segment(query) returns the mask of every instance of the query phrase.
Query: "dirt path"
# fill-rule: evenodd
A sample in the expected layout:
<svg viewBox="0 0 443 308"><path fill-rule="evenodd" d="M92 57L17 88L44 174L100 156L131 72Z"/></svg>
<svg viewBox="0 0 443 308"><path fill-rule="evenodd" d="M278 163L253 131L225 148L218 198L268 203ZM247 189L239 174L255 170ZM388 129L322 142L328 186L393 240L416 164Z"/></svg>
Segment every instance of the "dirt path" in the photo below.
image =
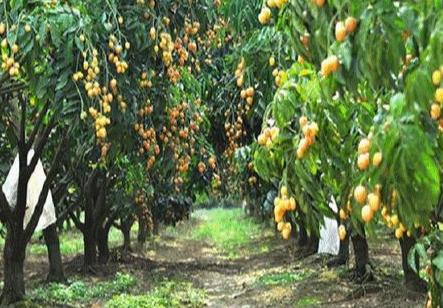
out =
<svg viewBox="0 0 443 308"><path fill-rule="evenodd" d="M345 279L349 268L343 267L333 270L328 270L325 265L327 258L316 255L299 259L299 252L292 243L281 240L271 231L254 238L239 248L239 255L230 259L217 246L207 241L189 239L189 230L205 222L205 217L200 217L180 226L173 235L165 234L158 238L146 253L147 257L155 263L154 275L162 275L192 281L196 286L205 290L207 294L207 307L316 307L320 306L337 307L423 307L423 295L413 294L404 289L401 279L400 254L399 249L389 250L381 244L372 245L372 256L376 267L377 281L364 286L356 286ZM263 247L257 251L258 246Z"/></svg>
<svg viewBox="0 0 443 308"><path fill-rule="evenodd" d="M316 255L302 258L294 242L283 241L271 228L265 228L244 217L238 209L234 218L229 221L209 222L208 215L215 213L210 211L198 211L191 220L180 224L175 228L168 228L148 243L147 247L128 254L115 250L111 261L100 269L98 276L81 276L81 257L65 257L67 275L72 280L81 280L92 286L98 281L109 281L119 272L128 273L137 278L137 286L128 290L131 295L147 295L165 280L191 283L194 288L205 291L204 304L188 304L183 302L178 306L237 307L413 307L423 307L424 295L411 293L404 288L402 281L400 251L397 242L386 240L370 241L370 257L375 268L376 280L366 285L355 285L347 279L349 268L345 266L330 270L326 267L327 257ZM41 286L47 269L46 256L32 256L26 264L26 276L29 289ZM90 301L73 305L68 307L104 307L109 298L95 298ZM225 236L228 243L240 240L235 236L242 230L237 226L246 226L247 231L239 243L231 247L226 245ZM195 237L202 228L206 230L207 238ZM226 213L231 210L223 210L221 214ZM218 238L210 237L218 234Z"/></svg>

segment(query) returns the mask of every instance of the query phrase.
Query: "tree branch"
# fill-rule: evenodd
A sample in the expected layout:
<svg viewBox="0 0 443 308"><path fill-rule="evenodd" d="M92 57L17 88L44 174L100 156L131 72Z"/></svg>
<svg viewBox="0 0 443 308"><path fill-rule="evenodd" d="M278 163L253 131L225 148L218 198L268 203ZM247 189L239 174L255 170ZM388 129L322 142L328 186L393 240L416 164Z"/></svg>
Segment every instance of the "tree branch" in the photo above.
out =
<svg viewBox="0 0 443 308"><path fill-rule="evenodd" d="M83 233L85 232L85 227L84 223L82 223L76 215L71 211L70 213L69 211L69 216L73 221L77 228Z"/></svg>
<svg viewBox="0 0 443 308"><path fill-rule="evenodd" d="M2 189L0 187L0 221L5 224L8 223L10 223L12 220L12 212L9 206L9 204L4 193Z"/></svg>
<svg viewBox="0 0 443 308"><path fill-rule="evenodd" d="M36 136L39 130L41 125L43 122L44 118L48 111L51 103L50 99L49 101L48 99L44 106L37 119L37 121L35 125L27 143L27 149L29 150L32 146L34 142Z"/></svg>

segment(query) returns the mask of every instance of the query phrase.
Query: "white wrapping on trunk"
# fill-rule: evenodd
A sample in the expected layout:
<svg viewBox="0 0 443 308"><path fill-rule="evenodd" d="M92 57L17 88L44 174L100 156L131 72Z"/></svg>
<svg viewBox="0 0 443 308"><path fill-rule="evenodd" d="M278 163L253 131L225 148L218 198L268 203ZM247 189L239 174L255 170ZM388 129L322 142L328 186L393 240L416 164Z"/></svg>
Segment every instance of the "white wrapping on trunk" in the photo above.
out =
<svg viewBox="0 0 443 308"><path fill-rule="evenodd" d="M46 177L43 167L42 162L39 160L34 171L29 180L27 190L27 205L24 220L24 228L26 227L32 217L45 181ZM5 181L2 187L2 189L10 206L13 208L16 206L17 198L17 192L19 173L19 157L17 155ZM55 208L54 207L51 191L49 191L42 213L35 231L39 231L43 230L56 222ZM30 163L34 154L34 150L30 150L28 153L28 164Z"/></svg>
<svg viewBox="0 0 443 308"><path fill-rule="evenodd" d="M324 222L325 222L324 226L321 226L320 233L320 238L318 250L318 253L325 253L335 255L337 255L339 251L340 240L339 239L337 221L328 217L324 217ZM332 196L329 206L336 214L338 209L334 198Z"/></svg>

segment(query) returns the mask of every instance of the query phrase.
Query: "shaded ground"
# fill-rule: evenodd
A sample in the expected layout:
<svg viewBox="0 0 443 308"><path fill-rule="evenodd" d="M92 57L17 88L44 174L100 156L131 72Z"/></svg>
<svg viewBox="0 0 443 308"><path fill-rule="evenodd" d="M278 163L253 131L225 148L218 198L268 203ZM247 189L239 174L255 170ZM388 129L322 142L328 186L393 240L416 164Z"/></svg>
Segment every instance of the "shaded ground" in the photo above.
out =
<svg viewBox="0 0 443 308"><path fill-rule="evenodd" d="M301 259L294 243L281 240L272 229L264 227L243 216L240 210L216 210L198 211L189 222L182 223L176 229L168 228L149 243L147 248L128 254L115 250L110 265L100 269L97 277L82 278L78 272L82 260L77 257L66 257L68 274L77 285L66 291L65 287L53 286L55 291L49 294L41 282L47 267L44 256L31 256L26 268L27 282L33 303L39 303L43 306L84 307L154 307L158 306L227 307L423 307L424 297L407 291L402 285L400 252L397 242L372 241L370 251L377 278L375 282L361 286L350 283L346 278L348 267L328 270L325 265L328 258L316 255ZM130 295L115 296L121 293ZM43 289L36 291L37 286ZM71 295L71 300L65 300Z"/></svg>

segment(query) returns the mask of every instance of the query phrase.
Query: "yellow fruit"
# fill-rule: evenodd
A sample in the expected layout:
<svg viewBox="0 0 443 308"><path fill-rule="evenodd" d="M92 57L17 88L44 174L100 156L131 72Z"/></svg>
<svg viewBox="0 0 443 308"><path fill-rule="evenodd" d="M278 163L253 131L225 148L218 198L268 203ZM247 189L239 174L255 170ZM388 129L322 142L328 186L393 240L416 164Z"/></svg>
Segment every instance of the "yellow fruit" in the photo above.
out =
<svg viewBox="0 0 443 308"><path fill-rule="evenodd" d="M246 96L250 97L254 96L255 92L254 88L252 87L250 87L246 89Z"/></svg>
<svg viewBox="0 0 443 308"><path fill-rule="evenodd" d="M381 213L384 218L388 217L388 208L385 206L384 206Z"/></svg>
<svg viewBox="0 0 443 308"><path fill-rule="evenodd" d="M279 206L278 206L274 208L274 214L275 222L279 223L280 222L283 220L283 215L284 217L285 212L283 208Z"/></svg>
<svg viewBox="0 0 443 308"><path fill-rule="evenodd" d="M364 138L359 142L358 149L358 153L361 154L368 153L371 147L371 142L368 138Z"/></svg>
<svg viewBox="0 0 443 308"><path fill-rule="evenodd" d="M366 153L358 156L357 164L359 169L362 171L366 170L368 168L370 159L369 154L370 153Z"/></svg>
<svg viewBox="0 0 443 308"><path fill-rule="evenodd" d="M333 55L329 57L322 61L321 66L321 74L325 77L327 77L332 73L336 71L337 71L340 66L339 60L337 56Z"/></svg>
<svg viewBox="0 0 443 308"><path fill-rule="evenodd" d="M275 65L275 59L272 55L269 59L269 64L271 67Z"/></svg>
<svg viewBox="0 0 443 308"><path fill-rule="evenodd" d="M270 21L272 14L271 10L267 7L263 7L258 17L260 23L264 25L265 24L266 24Z"/></svg>
<svg viewBox="0 0 443 308"><path fill-rule="evenodd" d="M267 137L263 134L260 134L258 137L258 141L257 139L258 144L263 146L265 145L267 141Z"/></svg>
<svg viewBox="0 0 443 308"><path fill-rule="evenodd" d="M308 121L307 117L303 116L301 116L299 120L300 127L304 128L303 127L308 123Z"/></svg>
<svg viewBox="0 0 443 308"><path fill-rule="evenodd" d="M285 223L282 221L278 223L277 226L277 230L280 232L284 229Z"/></svg>
<svg viewBox="0 0 443 308"><path fill-rule="evenodd" d="M324 0L313 0L314 4L319 7L323 7L326 1Z"/></svg>
<svg viewBox="0 0 443 308"><path fill-rule="evenodd" d="M30 25L26 24L28 25L25 25L24 30L25 28L25 32L30 32L31 30L31 29Z"/></svg>
<svg viewBox="0 0 443 308"><path fill-rule="evenodd" d="M279 133L279 128L275 126L273 127L272 127L270 131L271 135L271 139L274 140L278 137Z"/></svg>
<svg viewBox="0 0 443 308"><path fill-rule="evenodd" d="M432 81L435 86L439 86L441 82L442 78L442 72L438 70L437 70L433 72L432 77Z"/></svg>
<svg viewBox="0 0 443 308"><path fill-rule="evenodd" d="M390 221L391 219L391 221L393 225L393 226L397 226L399 224L399 220L398 215L392 215Z"/></svg>
<svg viewBox="0 0 443 308"><path fill-rule="evenodd" d="M438 103L443 104L443 88L438 88L435 93L435 99Z"/></svg>
<svg viewBox="0 0 443 308"><path fill-rule="evenodd" d="M288 239L289 239L291 233L291 229L287 228L285 228L284 230L283 228L282 235L283 239L287 240Z"/></svg>
<svg viewBox="0 0 443 308"><path fill-rule="evenodd" d="M280 190L280 192L282 196L283 197L287 197L288 195L288 191L287 186L282 186Z"/></svg>
<svg viewBox="0 0 443 308"><path fill-rule="evenodd" d="M0 23L0 35L3 35L6 31L6 27L4 23L2 23L4 22Z"/></svg>
<svg viewBox="0 0 443 308"><path fill-rule="evenodd" d="M360 185L356 187L354 191L354 197L357 202L361 204L363 204L366 202L367 196L367 192L365 187L361 185Z"/></svg>
<svg viewBox="0 0 443 308"><path fill-rule="evenodd" d="M348 17L345 21L345 27L348 34L349 34L355 31L357 27L357 20L353 17Z"/></svg>
<svg viewBox="0 0 443 308"><path fill-rule="evenodd" d="M347 31L345 26L343 22L338 22L336 25L335 31L335 35L336 39L338 42L342 42L346 39L347 33Z"/></svg>
<svg viewBox="0 0 443 308"><path fill-rule="evenodd" d="M370 193L368 196L368 203L372 211L375 212L379 210L380 206L380 199L379 195L378 195L374 193Z"/></svg>
<svg viewBox="0 0 443 308"><path fill-rule="evenodd" d="M342 209L340 209L339 214L341 220L346 220L348 217L347 213Z"/></svg>
<svg viewBox="0 0 443 308"><path fill-rule="evenodd" d="M431 109L430 114L432 119L434 120L438 120L441 114L441 108L439 104L434 103L434 104L431 105Z"/></svg>
<svg viewBox="0 0 443 308"><path fill-rule="evenodd" d="M361 213L363 221L367 223L371 221L373 219L374 215L374 213L369 205L366 205L362 207Z"/></svg>
<svg viewBox="0 0 443 308"><path fill-rule="evenodd" d="M373 166L377 167L381 164L382 160L382 153L380 152L376 152L373 157Z"/></svg>
<svg viewBox="0 0 443 308"><path fill-rule="evenodd" d="M276 6L276 1L274 0L267 0L267 5L271 8L275 8Z"/></svg>
<svg viewBox="0 0 443 308"><path fill-rule="evenodd" d="M339 237L341 241L345 240L347 234L346 229L344 225L340 225L338 229L339 233Z"/></svg>
<svg viewBox="0 0 443 308"><path fill-rule="evenodd" d="M14 44L11 49L14 54L18 52L19 50L19 46L16 44Z"/></svg>
<svg viewBox="0 0 443 308"><path fill-rule="evenodd" d="M397 239L401 239L403 237L404 233L404 232L401 228L397 228L395 231L395 236Z"/></svg>

